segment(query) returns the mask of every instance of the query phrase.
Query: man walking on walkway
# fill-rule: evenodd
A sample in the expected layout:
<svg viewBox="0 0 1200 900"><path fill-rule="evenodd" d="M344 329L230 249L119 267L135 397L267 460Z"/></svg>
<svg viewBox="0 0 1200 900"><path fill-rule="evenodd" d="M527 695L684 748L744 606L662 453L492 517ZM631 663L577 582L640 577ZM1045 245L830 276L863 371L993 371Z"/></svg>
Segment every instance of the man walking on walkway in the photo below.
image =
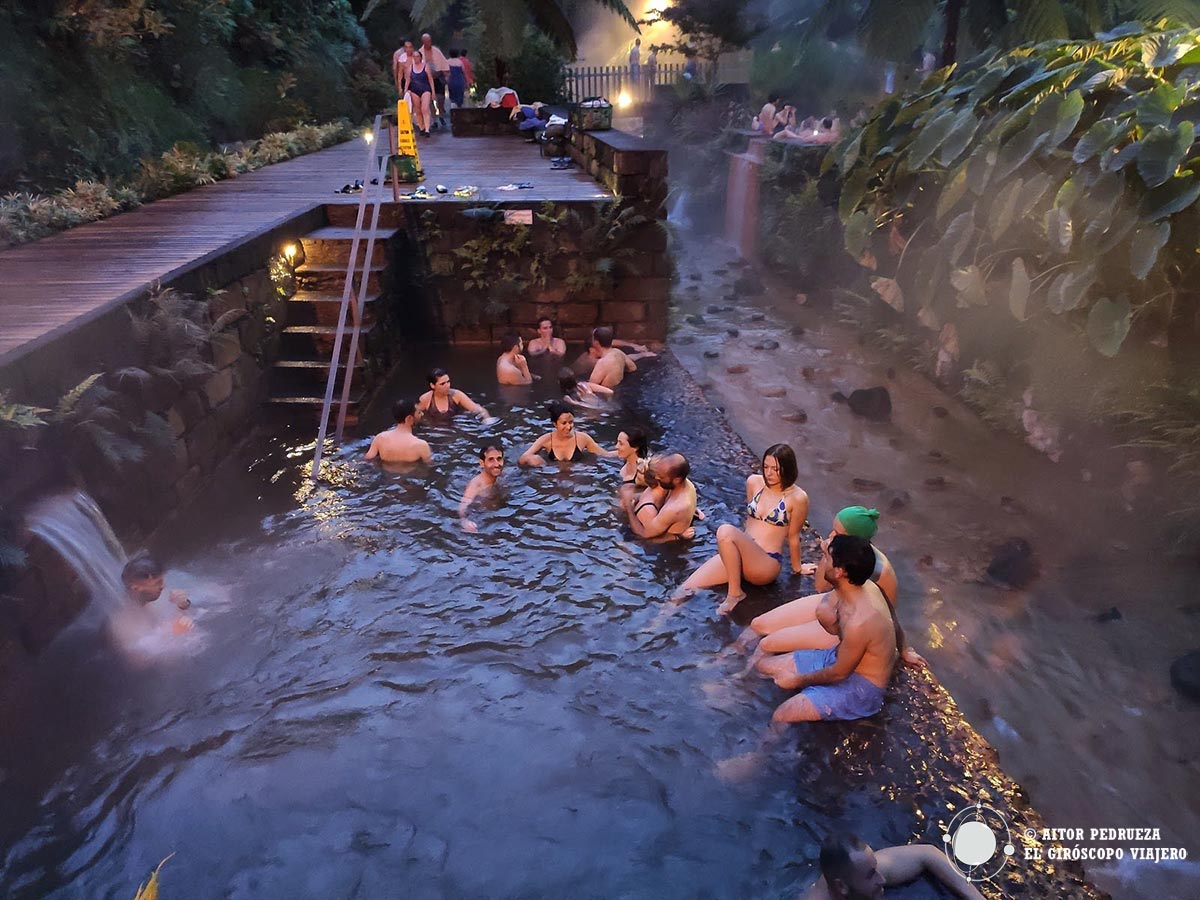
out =
<svg viewBox="0 0 1200 900"><path fill-rule="evenodd" d="M442 128L447 127L446 112L447 108L445 95L449 72L449 64L447 59L440 49L433 45L430 33L424 33L421 37L422 44L421 49L423 58L433 74L433 89L435 112Z"/></svg>

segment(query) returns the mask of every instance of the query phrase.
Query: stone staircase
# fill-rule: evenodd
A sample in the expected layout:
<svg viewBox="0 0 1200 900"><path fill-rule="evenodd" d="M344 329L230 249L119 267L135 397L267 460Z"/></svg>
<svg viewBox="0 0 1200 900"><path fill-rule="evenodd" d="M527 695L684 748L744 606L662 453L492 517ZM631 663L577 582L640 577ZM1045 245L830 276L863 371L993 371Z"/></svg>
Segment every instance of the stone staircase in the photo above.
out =
<svg viewBox="0 0 1200 900"><path fill-rule="evenodd" d="M296 292L287 303L287 321L281 332L280 355L271 368L269 406L319 419L336 333L346 271L353 242L355 206L341 205L330 218L337 223L344 223L349 215L349 224L333 224L317 229L301 239L305 260L295 268ZM384 275L388 267L391 240L397 229L380 225L367 278L367 292L346 421L348 426L355 426L370 389L366 359L368 348L380 327L379 300L384 294ZM348 311L333 407L335 414L346 372L345 362L352 333L352 311ZM366 239L359 241L359 264L365 257ZM356 278L353 295L356 299L359 284Z"/></svg>

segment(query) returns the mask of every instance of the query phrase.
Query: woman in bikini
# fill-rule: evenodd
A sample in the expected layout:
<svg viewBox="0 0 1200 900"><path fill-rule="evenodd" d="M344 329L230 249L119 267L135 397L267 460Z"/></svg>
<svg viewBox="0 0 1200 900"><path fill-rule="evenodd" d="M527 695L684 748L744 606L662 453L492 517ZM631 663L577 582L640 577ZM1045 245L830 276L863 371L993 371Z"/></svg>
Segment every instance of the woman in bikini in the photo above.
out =
<svg viewBox="0 0 1200 900"><path fill-rule="evenodd" d="M620 476L619 496L631 495L647 485L646 475L648 468L648 442L644 432L637 428L629 428L619 433L615 445L617 457L623 461Z"/></svg>
<svg viewBox="0 0 1200 900"><path fill-rule="evenodd" d="M420 396L417 406L423 413L425 420L432 423L449 423L460 410L472 413L487 423L490 418L486 409L475 402L463 392L452 388L450 376L444 369L435 368L426 376L431 389Z"/></svg>
<svg viewBox="0 0 1200 900"><path fill-rule="evenodd" d="M413 50L409 57L405 71L405 95L412 109L417 131L426 137L430 136L430 127L432 116L432 87L428 70L422 59L421 50Z"/></svg>
<svg viewBox="0 0 1200 900"><path fill-rule="evenodd" d="M605 457L617 457L617 452L604 449L587 433L576 430L574 426L574 414L566 404L554 400L549 406L552 431L539 437L521 456L518 461L521 466L540 466L549 461L568 462L578 460L584 452Z"/></svg>
<svg viewBox="0 0 1200 900"><path fill-rule="evenodd" d="M794 452L787 444L776 444L768 448L763 457L761 475L750 475L746 482L747 516L744 530L726 522L717 529L718 553L703 564L684 582L674 596L676 600L687 599L699 590L727 584L726 600L717 608L720 614L729 613L744 598L743 581L762 586L773 582L782 571L786 543L793 574L799 574L802 562L800 536L808 513L809 501L807 494L795 484L799 472Z"/></svg>

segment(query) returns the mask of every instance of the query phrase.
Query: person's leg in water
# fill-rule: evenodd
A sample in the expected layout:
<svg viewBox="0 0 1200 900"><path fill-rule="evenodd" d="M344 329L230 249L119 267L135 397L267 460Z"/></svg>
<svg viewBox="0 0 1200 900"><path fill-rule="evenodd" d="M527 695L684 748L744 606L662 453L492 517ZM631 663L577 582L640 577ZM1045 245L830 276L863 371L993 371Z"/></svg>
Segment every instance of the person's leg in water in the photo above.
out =
<svg viewBox="0 0 1200 900"><path fill-rule="evenodd" d="M727 523L717 529L718 552L723 562L727 577L727 595L725 600L718 608L718 614L726 614L732 611L746 596L742 586L743 579L755 585L769 584L777 578L782 568L782 562L765 551L741 529Z"/></svg>
<svg viewBox="0 0 1200 900"><path fill-rule="evenodd" d="M816 621L816 610L828 592L809 595L792 600L754 618L749 627L762 636L771 634L783 628Z"/></svg>

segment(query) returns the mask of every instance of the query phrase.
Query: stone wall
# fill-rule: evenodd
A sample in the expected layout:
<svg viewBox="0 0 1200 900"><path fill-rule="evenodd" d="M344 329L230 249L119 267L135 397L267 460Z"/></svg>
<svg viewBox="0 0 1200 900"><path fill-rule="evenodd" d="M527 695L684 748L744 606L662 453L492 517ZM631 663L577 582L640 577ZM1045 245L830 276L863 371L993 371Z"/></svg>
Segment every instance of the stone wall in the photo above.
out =
<svg viewBox="0 0 1200 900"><path fill-rule="evenodd" d="M518 133L516 125L511 118L512 109L502 108L477 107L451 109L451 130L454 137L473 137L501 135Z"/></svg>
<svg viewBox="0 0 1200 900"><path fill-rule="evenodd" d="M632 204L643 214L657 220L665 220L668 189L668 153L666 148L637 136L619 130L591 131L573 130L571 134L570 153L575 162L596 180L627 203Z"/></svg>

